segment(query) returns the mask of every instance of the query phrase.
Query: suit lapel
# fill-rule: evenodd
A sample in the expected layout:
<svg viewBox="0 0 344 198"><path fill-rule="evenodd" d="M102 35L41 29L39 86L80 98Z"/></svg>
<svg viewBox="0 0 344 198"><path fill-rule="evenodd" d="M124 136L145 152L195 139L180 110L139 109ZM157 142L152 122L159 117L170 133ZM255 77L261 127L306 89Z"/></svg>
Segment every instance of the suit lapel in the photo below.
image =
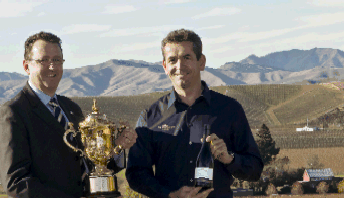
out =
<svg viewBox="0 0 344 198"><path fill-rule="evenodd" d="M64 130L63 128L48 109L46 105L42 103L38 96L37 96L31 88L28 83L24 86L23 91L25 95L29 101L32 107L32 111L36 114L36 116L43 120L45 123L51 126L52 130L57 131L58 131L57 134L60 134L58 135L63 136L63 132Z"/></svg>

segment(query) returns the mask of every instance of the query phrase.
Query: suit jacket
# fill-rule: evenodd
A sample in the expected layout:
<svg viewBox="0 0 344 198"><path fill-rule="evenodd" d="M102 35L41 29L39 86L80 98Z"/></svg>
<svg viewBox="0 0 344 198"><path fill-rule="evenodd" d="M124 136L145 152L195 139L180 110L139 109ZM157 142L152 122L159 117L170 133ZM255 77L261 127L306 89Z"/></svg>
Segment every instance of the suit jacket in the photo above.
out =
<svg viewBox="0 0 344 198"><path fill-rule="evenodd" d="M65 131L27 83L22 90L14 98L3 105L0 110L0 180L7 194L11 197L32 197L37 198L41 197L58 198L65 197L63 198L81 197L83 193L81 162L81 157L64 143L63 136ZM66 97L57 95L58 101L68 120L74 124L75 129L84 118L81 108L75 103ZM83 149L79 132L77 138L74 138L72 144ZM117 172L123 168L116 170Z"/></svg>

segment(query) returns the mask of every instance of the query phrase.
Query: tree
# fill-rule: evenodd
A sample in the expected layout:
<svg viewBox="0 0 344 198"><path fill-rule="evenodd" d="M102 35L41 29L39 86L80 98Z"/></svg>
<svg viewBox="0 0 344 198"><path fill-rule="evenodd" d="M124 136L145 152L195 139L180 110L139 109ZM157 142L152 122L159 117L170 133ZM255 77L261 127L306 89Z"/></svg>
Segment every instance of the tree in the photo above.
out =
<svg viewBox="0 0 344 198"><path fill-rule="evenodd" d="M323 181L318 184L316 192L320 194L325 194L327 193L329 189L329 185L324 181Z"/></svg>
<svg viewBox="0 0 344 198"><path fill-rule="evenodd" d="M304 192L302 184L301 184L297 181L294 183L293 183L291 191L291 194L296 195L302 195Z"/></svg>
<svg viewBox="0 0 344 198"><path fill-rule="evenodd" d="M316 155L315 153L312 157L307 160L307 168L314 169L320 169L324 168L324 164L320 163L317 153Z"/></svg>
<svg viewBox="0 0 344 198"><path fill-rule="evenodd" d="M276 188L274 184L270 183L267 188L265 192L266 192L266 196L267 195L277 194L277 192Z"/></svg>
<svg viewBox="0 0 344 198"><path fill-rule="evenodd" d="M342 181L338 183L337 187L338 189L338 193L344 193L344 180L342 180Z"/></svg>
<svg viewBox="0 0 344 198"><path fill-rule="evenodd" d="M256 134L257 138L256 142L258 146L262 159L265 165L269 164L273 159L272 157L274 156L274 157L279 153L280 149L281 148L276 148L275 143L276 142L272 139L271 134L268 127L264 124L263 124L261 128Z"/></svg>

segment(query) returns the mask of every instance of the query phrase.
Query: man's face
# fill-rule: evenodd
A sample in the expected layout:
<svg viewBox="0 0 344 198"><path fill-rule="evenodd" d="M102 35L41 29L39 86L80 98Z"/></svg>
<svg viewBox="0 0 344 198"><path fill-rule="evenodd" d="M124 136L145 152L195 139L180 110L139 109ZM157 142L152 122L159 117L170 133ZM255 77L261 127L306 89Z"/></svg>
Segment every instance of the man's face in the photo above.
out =
<svg viewBox="0 0 344 198"><path fill-rule="evenodd" d="M33 60L29 61L23 60L24 69L29 76L33 84L43 92L48 95L55 92L62 77L63 73L63 64L54 64L50 61L46 64L37 62ZM62 52L58 44L44 41L42 40L37 40L33 45L32 49L32 53L31 59L39 60L50 59L55 59L57 58L62 60L63 58Z"/></svg>
<svg viewBox="0 0 344 198"><path fill-rule="evenodd" d="M193 50L193 43L188 41L184 41L179 43L167 43L164 48L164 52L165 60L163 61L163 65L165 72L169 77L175 87L179 89L183 89L191 88L197 85L198 82L200 82L200 71L203 71L205 67L205 57L203 54L199 61L197 60L196 55Z"/></svg>

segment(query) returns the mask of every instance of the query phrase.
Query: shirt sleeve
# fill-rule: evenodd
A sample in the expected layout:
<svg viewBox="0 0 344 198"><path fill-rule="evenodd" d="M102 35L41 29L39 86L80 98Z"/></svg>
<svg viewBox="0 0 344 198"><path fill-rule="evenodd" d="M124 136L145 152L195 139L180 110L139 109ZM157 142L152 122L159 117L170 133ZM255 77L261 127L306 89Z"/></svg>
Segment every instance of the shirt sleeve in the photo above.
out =
<svg viewBox="0 0 344 198"><path fill-rule="evenodd" d="M258 181L262 172L264 164L263 164L258 147L254 139L248 122L243 109L239 103L238 108L236 112L235 120L233 123L231 130L231 134L232 148L227 148L234 153L234 161L231 163L225 166L230 173L235 177L242 180L251 181Z"/></svg>
<svg viewBox="0 0 344 198"><path fill-rule="evenodd" d="M135 144L130 148L128 156L128 162L126 172L126 178L130 187L135 191L145 195L149 197L157 197L168 198L171 191L164 186L160 185L157 179L155 179L153 170L152 166L154 165L154 145L152 141L151 131L147 128L146 115L146 110L143 110L137 122L136 129L138 137Z"/></svg>

